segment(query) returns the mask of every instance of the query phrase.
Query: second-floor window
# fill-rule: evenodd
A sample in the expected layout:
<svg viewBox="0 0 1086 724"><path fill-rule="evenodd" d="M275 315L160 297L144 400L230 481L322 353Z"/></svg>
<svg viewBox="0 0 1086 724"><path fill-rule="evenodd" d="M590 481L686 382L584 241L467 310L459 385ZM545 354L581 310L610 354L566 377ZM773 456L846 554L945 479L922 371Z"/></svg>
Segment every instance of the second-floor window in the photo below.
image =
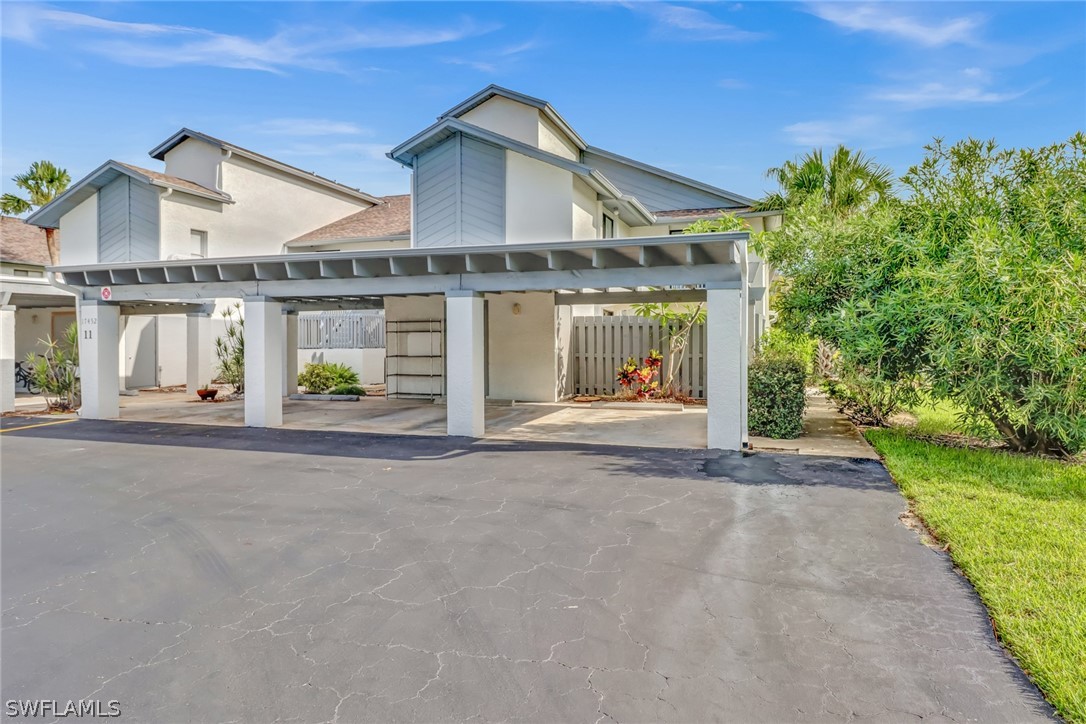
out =
<svg viewBox="0 0 1086 724"><path fill-rule="evenodd" d="M602 239L610 239L615 238L615 230L614 219L610 216L606 214L603 214L602 219Z"/></svg>
<svg viewBox="0 0 1086 724"><path fill-rule="evenodd" d="M208 232L201 230L191 229L190 254L195 257L208 258Z"/></svg>

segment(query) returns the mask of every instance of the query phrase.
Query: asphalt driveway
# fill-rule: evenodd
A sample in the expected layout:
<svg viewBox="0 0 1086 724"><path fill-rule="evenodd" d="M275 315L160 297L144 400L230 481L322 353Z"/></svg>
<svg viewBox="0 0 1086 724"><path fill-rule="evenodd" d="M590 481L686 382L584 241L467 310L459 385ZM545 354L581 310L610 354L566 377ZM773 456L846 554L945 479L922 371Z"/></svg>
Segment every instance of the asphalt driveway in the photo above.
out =
<svg viewBox="0 0 1086 724"><path fill-rule="evenodd" d="M943 554L926 547L897 519L905 504L878 462L762 454L747 458L710 452L561 445L80 421L2 434L2 698L118 700L124 719L171 721L325 721L452 720L617 721L968 720L1016 722L1049 718L1048 706L996 644L983 608Z"/></svg>

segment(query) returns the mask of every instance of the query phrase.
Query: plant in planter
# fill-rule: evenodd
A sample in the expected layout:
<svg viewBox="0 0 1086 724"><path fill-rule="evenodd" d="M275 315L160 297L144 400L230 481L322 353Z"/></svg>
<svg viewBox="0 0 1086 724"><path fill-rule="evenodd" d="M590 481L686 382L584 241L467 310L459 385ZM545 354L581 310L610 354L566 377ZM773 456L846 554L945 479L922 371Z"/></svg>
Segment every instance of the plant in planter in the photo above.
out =
<svg viewBox="0 0 1086 724"><path fill-rule="evenodd" d="M299 385L305 388L308 393L321 394L329 390L333 390L333 394L365 394L356 392L344 393L336 392L332 389L347 386L357 386L359 382L358 374L347 365L339 363L307 363L298 378Z"/></svg>
<svg viewBox="0 0 1086 724"><path fill-rule="evenodd" d="M662 363L662 356L658 350L650 350L649 354L643 361L643 366L639 366L638 361L633 357L628 358L625 364L618 369L616 379L627 391L635 395L641 400L657 393L660 388L658 377Z"/></svg>
<svg viewBox="0 0 1086 724"><path fill-rule="evenodd" d="M219 390L211 387L211 383L209 382L199 389L197 389L197 393L200 399L205 401L214 400Z"/></svg>

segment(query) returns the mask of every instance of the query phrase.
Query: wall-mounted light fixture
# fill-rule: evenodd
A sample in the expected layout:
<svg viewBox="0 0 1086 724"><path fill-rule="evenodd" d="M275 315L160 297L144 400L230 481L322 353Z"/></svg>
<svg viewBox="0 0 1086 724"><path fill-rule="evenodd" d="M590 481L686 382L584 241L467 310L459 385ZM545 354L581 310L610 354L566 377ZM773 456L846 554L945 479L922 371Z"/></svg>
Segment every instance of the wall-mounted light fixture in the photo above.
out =
<svg viewBox="0 0 1086 724"><path fill-rule="evenodd" d="M516 316L521 314L521 307L520 303L514 303L512 306L512 313Z"/></svg>

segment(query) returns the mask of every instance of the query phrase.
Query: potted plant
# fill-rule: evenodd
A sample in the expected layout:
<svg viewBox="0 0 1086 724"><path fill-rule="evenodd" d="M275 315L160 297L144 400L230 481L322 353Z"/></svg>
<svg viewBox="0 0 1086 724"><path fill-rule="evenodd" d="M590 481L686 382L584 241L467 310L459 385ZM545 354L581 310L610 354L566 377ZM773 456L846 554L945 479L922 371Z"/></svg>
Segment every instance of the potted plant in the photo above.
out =
<svg viewBox="0 0 1086 724"><path fill-rule="evenodd" d="M211 383L207 383L201 388L196 391L200 399L204 401L214 400L217 394L218 390L211 387Z"/></svg>

